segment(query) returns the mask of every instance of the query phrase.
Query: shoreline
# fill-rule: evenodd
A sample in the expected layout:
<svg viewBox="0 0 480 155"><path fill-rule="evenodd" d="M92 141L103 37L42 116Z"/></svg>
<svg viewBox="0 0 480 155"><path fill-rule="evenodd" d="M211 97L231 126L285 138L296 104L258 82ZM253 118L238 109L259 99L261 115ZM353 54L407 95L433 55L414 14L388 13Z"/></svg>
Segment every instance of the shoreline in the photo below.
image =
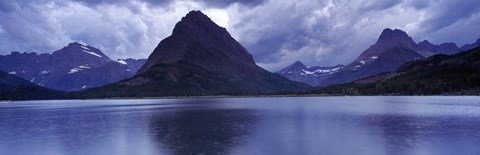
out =
<svg viewBox="0 0 480 155"><path fill-rule="evenodd" d="M11 103L17 101L37 101L60 100L126 100L131 99L131 100L154 99L197 99L220 98L275 98L298 97L480 97L476 95L455 95L451 94L435 95L347 95L339 94L335 95L329 94L306 94L302 95L247 95L243 96L227 95L220 95L198 96L175 96L153 97L123 97L101 98L88 98L80 99L82 98L60 99L55 99L33 100L16 100L0 101L0 103Z"/></svg>

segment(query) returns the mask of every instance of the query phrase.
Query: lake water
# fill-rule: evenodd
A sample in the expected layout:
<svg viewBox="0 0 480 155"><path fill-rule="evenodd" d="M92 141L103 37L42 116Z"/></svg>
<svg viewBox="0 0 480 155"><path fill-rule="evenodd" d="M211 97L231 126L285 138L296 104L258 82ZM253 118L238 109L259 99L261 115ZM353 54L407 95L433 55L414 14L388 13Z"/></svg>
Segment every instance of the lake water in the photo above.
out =
<svg viewBox="0 0 480 155"><path fill-rule="evenodd" d="M127 100L81 100L59 101L31 101L0 104L0 155L104 155L108 154L123 155L192 154L231 154L246 155L265 154L280 155L284 154L301 155L311 154L342 155L480 155L480 97L280 97L278 98L223 98L177 99Z"/></svg>

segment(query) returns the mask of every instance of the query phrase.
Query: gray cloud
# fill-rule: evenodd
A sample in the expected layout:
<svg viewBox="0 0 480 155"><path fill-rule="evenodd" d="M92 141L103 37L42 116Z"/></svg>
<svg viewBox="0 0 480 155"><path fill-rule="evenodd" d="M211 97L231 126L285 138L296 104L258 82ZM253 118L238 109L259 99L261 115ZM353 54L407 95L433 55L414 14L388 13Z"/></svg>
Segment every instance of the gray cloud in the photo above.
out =
<svg viewBox="0 0 480 155"><path fill-rule="evenodd" d="M230 6L237 3L243 5L250 7L254 7L261 4L265 3L266 0L193 0L195 1L203 3L207 5L208 6L223 8Z"/></svg>
<svg viewBox="0 0 480 155"><path fill-rule="evenodd" d="M234 4L239 4L251 7L253 7L264 3L265 0L193 0L193 2L196 2L201 3L207 6L208 7L225 8L230 6ZM74 1L81 2L88 5L92 6L101 5L125 5L135 0L72 0ZM141 0L139 1L145 2L156 7L165 7L169 5L174 2L176 1L174 0ZM186 0L179 0L181 1L185 1L189 2Z"/></svg>
<svg viewBox="0 0 480 155"><path fill-rule="evenodd" d="M74 1L83 3L91 6L102 5L124 5L129 3L133 0L72 0ZM174 1L175 0L142 0L140 1L146 2L150 3L149 4L162 6L167 5Z"/></svg>
<svg viewBox="0 0 480 155"><path fill-rule="evenodd" d="M368 0L364 1L330 1L286 2L268 3L256 9L242 10L231 14L242 14L237 17L241 22L235 24L234 28L241 40L254 55L255 59L263 66L271 70L277 70L299 59L309 65L334 65L340 63L348 63L375 42L380 32L386 27L404 29L415 39L431 39L439 43L453 41L462 44L472 42L480 36L480 32L471 31L471 26L474 22L470 21L470 26L459 23L479 14L477 2L424 0L406 0L402 1L394 0L381 1ZM471 34L451 32L460 32L468 29ZM449 27L454 27L461 30L454 31ZM443 31L438 31L446 27L450 29ZM476 26L480 26L477 22Z"/></svg>
<svg viewBox="0 0 480 155"><path fill-rule="evenodd" d="M437 2L435 6L430 11L425 20L421 23L421 27L423 27L427 33L436 31L445 27L447 27L461 20L463 20L472 16L479 13L480 9L480 1L476 0L465 0L460 2L451 0L452 1L445 1L442 3Z"/></svg>
<svg viewBox="0 0 480 155"><path fill-rule="evenodd" d="M397 0L380 0L382 1L376 0L366 0L360 2L363 3L358 9L358 11L362 12L371 11L377 11L382 10L389 9L401 3L403 1Z"/></svg>

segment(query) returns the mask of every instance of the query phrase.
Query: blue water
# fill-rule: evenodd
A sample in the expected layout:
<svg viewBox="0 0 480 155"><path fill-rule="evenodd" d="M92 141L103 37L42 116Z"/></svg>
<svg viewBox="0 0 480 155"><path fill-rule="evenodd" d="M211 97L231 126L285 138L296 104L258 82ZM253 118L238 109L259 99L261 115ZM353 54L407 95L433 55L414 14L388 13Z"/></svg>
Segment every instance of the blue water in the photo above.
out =
<svg viewBox="0 0 480 155"><path fill-rule="evenodd" d="M224 98L178 99L124 100L79 100L57 101L31 101L0 104L0 155L104 155L108 154L123 155L190 154L235 154L242 155L267 154L278 155L282 154L368 155L480 155L480 97L292 97L280 98Z"/></svg>

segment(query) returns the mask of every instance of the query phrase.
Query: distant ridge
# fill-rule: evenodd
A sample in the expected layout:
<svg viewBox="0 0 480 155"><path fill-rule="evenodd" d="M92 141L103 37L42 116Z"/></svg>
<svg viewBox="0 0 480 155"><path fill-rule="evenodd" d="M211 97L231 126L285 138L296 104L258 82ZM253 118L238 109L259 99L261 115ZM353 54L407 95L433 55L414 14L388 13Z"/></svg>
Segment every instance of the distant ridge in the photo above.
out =
<svg viewBox="0 0 480 155"><path fill-rule="evenodd" d="M346 66L342 65L330 66L325 67L317 66L308 67L303 64L302 62L298 61L296 61L296 62L292 64L277 72L279 74L293 81L296 81L308 84L312 86L318 86L321 81L326 78L336 73Z"/></svg>

